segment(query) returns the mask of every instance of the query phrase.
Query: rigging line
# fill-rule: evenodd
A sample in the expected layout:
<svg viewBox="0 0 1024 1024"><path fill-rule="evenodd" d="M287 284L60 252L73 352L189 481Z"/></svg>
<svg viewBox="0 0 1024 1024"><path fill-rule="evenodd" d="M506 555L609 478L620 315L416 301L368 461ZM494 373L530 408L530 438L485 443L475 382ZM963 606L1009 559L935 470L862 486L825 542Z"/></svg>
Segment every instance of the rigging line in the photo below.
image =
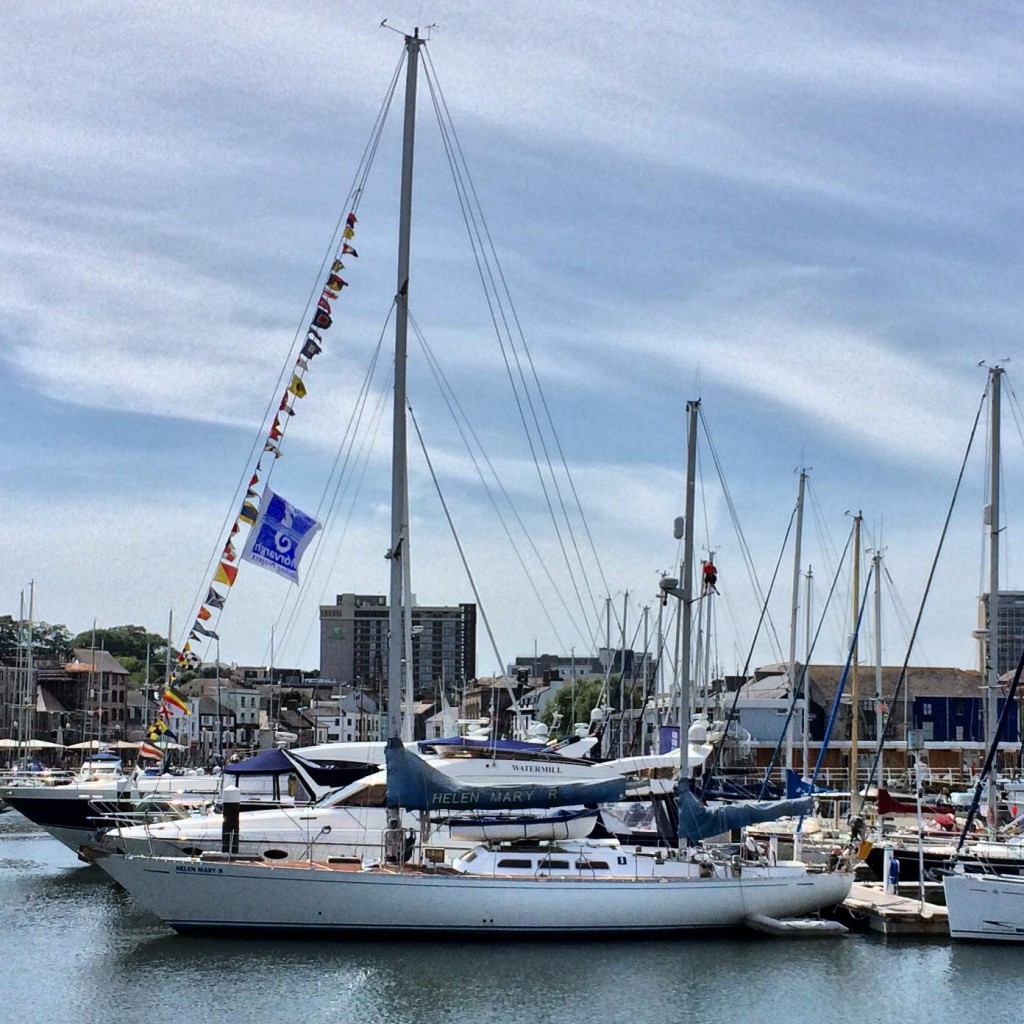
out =
<svg viewBox="0 0 1024 1024"><path fill-rule="evenodd" d="M831 562L827 563L826 567L831 574L834 564L843 564L843 559L838 556L837 548L830 529L828 521L817 497L815 484L809 473L806 479L805 493L809 497L811 506L814 511L819 534L819 541L824 557L831 558Z"/></svg>
<svg viewBox="0 0 1024 1024"><path fill-rule="evenodd" d="M886 739L895 714L906 678L910 657L923 616L925 606L933 583L939 560L946 538L954 509L964 477L969 457L976 435L991 382L987 381L971 430L945 520L941 531L938 545L929 572L924 590L907 647L902 666L878 740L872 764L867 776L870 779L875 777Z"/></svg>
<svg viewBox="0 0 1024 1024"><path fill-rule="evenodd" d="M393 374L393 366L385 381L385 385L378 396L377 403L371 415L370 427L359 451L356 455L357 476L342 526L340 535L334 548L334 555L329 568L325 575L325 580L321 590L321 601L327 592L327 584L334 576L360 493L385 413L388 408L388 391ZM299 649L304 650L316 620L309 616L305 635Z"/></svg>
<svg viewBox="0 0 1024 1024"><path fill-rule="evenodd" d="M994 737L988 751L973 793L971 804L955 850L954 859L960 854L979 809L984 783L992 769L997 755L1000 736L1004 729L1011 707L1016 712L1014 700L1024 669L1024 650L1022 650L1011 684L1008 689L994 732Z"/></svg>
<svg viewBox="0 0 1024 1024"><path fill-rule="evenodd" d="M589 583L579 550L551 462L529 390L522 371L514 345L509 345L518 368L522 390L518 387L511 368L506 348L499 332L498 339L510 384L520 413L520 417L531 451L532 458L545 498L549 514L575 594L585 618L589 617L577 583L573 566L568 554L561 528L554 510L548 484L541 468L534 440L534 434L530 429L523 409L522 395L528 404L537 439L544 453L550 479L561 509L584 581L585 589L589 590ZM596 615L596 606L590 593L592 609ZM582 637L582 632L575 626Z"/></svg>
<svg viewBox="0 0 1024 1024"><path fill-rule="evenodd" d="M512 702L512 707L518 707L518 702L505 674L504 663L495 638L477 585L467 560L453 520L436 475L422 434L411 405L407 402L407 410L417 436L428 469L450 530L476 601L483 622L489 637L493 651Z"/></svg>
<svg viewBox="0 0 1024 1024"><path fill-rule="evenodd" d="M611 589L605 575L581 501L560 440L548 402L533 360L531 351L524 332L500 261L497 257L497 251L471 176L468 172L468 164L457 135L439 80L437 80L438 95L451 131L454 147L462 164L465 168L469 189L479 213L479 219L490 250L494 255L494 264L505 295L508 300L509 309L528 361L563 469L576 505L576 509L582 524L606 594ZM591 600L595 601L591 592Z"/></svg>
<svg viewBox="0 0 1024 1024"><path fill-rule="evenodd" d="M339 215L317 274L313 283L285 360L279 374L274 392L266 406L233 495L230 507L222 522L218 537L223 537L232 520L236 518L241 496L248 488L247 482L253 474L249 468L260 464L260 458L255 455L266 438L267 426L272 420L280 391L294 364L296 348L305 331L305 327L327 264L337 247L347 211L357 206L379 145L381 134L394 96L405 55L403 51L372 128L344 207ZM208 560L203 577L194 594L192 607L198 607L208 587L208 581L214 566L220 559L224 548L215 546ZM262 482L266 486L272 477L273 465L264 474Z"/></svg>
<svg viewBox="0 0 1024 1024"><path fill-rule="evenodd" d="M796 694L808 700L807 680L811 659L816 648L831 603L842 574L842 568L853 540L853 528L852 523L846 543L831 583L814 636L807 651L806 660L802 667L787 714L781 729L779 739L769 759L762 782L761 794L763 799L773 769L782 747L783 739L787 732L795 710ZM803 766L803 774L807 776L807 766Z"/></svg>
<svg viewBox="0 0 1024 1024"><path fill-rule="evenodd" d="M466 429L480 450L481 455L531 547L574 628L579 635L583 635L537 547L529 533L501 479L483 447L466 413L432 350L414 319L410 313L410 323L421 346L446 404L483 487L534 594L561 648L565 645L537 587L532 575L481 467L471 444L466 435Z"/></svg>
<svg viewBox="0 0 1024 1024"><path fill-rule="evenodd" d="M771 617L749 548L739 523L738 513L725 477L724 471L711 435L706 417L701 406L698 412L727 505L743 558L753 587L762 609L762 618L767 621L769 633L769 643L772 647L772 652L780 663L783 659L781 643Z"/></svg>
<svg viewBox="0 0 1024 1024"><path fill-rule="evenodd" d="M556 534L581 607L586 612L575 578L535 446L534 433L543 452L551 484L556 494L591 604L591 614L598 615L597 605L568 514L534 402L491 265L491 261L499 267L499 278L503 281L495 247L484 222L486 234L482 235L476 221L483 221L482 207L472 186L467 164L458 143L453 124L434 76L428 74L428 82L456 191L491 315L503 360ZM512 353L522 390L522 397L509 361L508 350ZM534 430L532 432L522 405L524 397L529 407ZM511 295L506 285L504 290L506 301L512 306ZM499 327L495 307L499 310L503 331ZM485 236L489 244L489 250L484 244Z"/></svg>
<svg viewBox="0 0 1024 1024"><path fill-rule="evenodd" d="M887 590L891 604L896 614L897 621L902 634L902 639L906 640L909 636L911 629L910 618L892 576L883 561L882 570L882 577L887 586ZM928 664L933 663L927 652L920 648L922 652L923 663Z"/></svg>
<svg viewBox="0 0 1024 1024"><path fill-rule="evenodd" d="M767 605L779 575L790 533L795 522L796 510L794 506L772 575L768 594L761 603L761 610L741 674L741 680L733 700L733 705L726 720L730 721L735 713L741 691L747 680L754 651L761 628L767 614ZM709 779L716 768L728 729L726 729L718 743L713 745L713 756L704 774L704 779Z"/></svg>
<svg viewBox="0 0 1024 1024"><path fill-rule="evenodd" d="M761 605L761 612L758 616L758 624L751 639L751 645L748 649L743 664L742 678L745 679L751 669L751 664L754 659L754 649L757 645L759 635L766 619L770 621L768 610L768 604L774 591L785 552L786 545L790 542L790 535L797 520L797 508L795 504L790 515L790 520L785 528L785 535L782 539L782 545L778 550L778 557L771 575L771 582L768 587L768 591ZM781 664L781 656L778 663Z"/></svg>
<svg viewBox="0 0 1024 1024"><path fill-rule="evenodd" d="M815 764L809 780L811 792L822 768L824 759L841 703L842 696L853 659L862 622L869 602L868 598L874 566L871 566L866 575L864 591L853 633L850 641L843 672L841 676ZM860 792L857 780L857 767L853 764L852 769L853 778L852 780L854 792ZM858 713L858 709L853 707L852 713L855 717ZM801 825L803 819L801 814Z"/></svg>
<svg viewBox="0 0 1024 1024"><path fill-rule="evenodd" d="M984 593L987 589L985 581L988 559L986 551L987 545L986 531L982 528L978 537L978 594ZM983 494L987 496L991 493L990 469L991 465L990 448L992 438L989 431L986 431L983 464L982 486ZM986 385L986 396L991 400L990 391ZM986 417L986 421L991 419L990 413Z"/></svg>
<svg viewBox="0 0 1024 1024"><path fill-rule="evenodd" d="M1007 404L1011 411L1016 426L1019 439L1024 443L1024 417L1018 397L1009 379L1009 373L1004 368L1004 385L1005 393L1009 393L1010 399Z"/></svg>
<svg viewBox="0 0 1024 1024"><path fill-rule="evenodd" d="M825 564L825 571L830 575L839 575L846 581L845 586L843 607L852 606L851 584L845 573L845 556L838 557L825 515L817 499L815 490L811 489L811 506L823 560ZM837 641L837 648L842 649L845 644L845 620L843 610L837 605L833 605L829 601L828 611L832 619L832 628L836 637L844 638Z"/></svg>
<svg viewBox="0 0 1024 1024"><path fill-rule="evenodd" d="M288 643L294 619L319 570L321 552L326 549L328 535L333 532L334 511L341 497L348 492L350 477L348 470L369 400L372 382L377 370L385 332L394 308L393 303L366 371L315 512L314 517L326 525L324 531L315 538L310 560L310 570L293 594L285 594L277 620L279 624L284 620L287 605L290 601L292 606L282 633L282 648ZM382 391L378 396L378 409L383 405L384 395Z"/></svg>
<svg viewBox="0 0 1024 1024"><path fill-rule="evenodd" d="M628 688L623 687L623 692L628 698L628 706L631 711L636 708L635 698L637 686L643 684L642 699L639 706L641 713L639 721L643 721L643 710L646 706L648 676L646 668L648 653L646 649L640 663L645 666L643 678L639 678L635 653L642 623L642 615L637 622L629 649L632 654ZM631 755L639 754L638 745L641 739L640 729L633 728L627 753ZM620 730L624 727L625 706L620 709ZM624 664L620 664L620 680L625 674Z"/></svg>
<svg viewBox="0 0 1024 1024"><path fill-rule="evenodd" d="M697 475L700 486L701 500L701 505L704 522L705 548L710 554L711 548L709 517L707 499L707 490L704 484L703 475L702 453L698 447L697 456Z"/></svg>
<svg viewBox="0 0 1024 1024"><path fill-rule="evenodd" d="M280 632L282 650L286 647L290 639L295 618L318 573L321 562L321 552L326 549L328 535L333 532L333 511L343 485L347 491L349 478L347 471L356 437L364 415L371 381L376 367L382 342L379 340L358 395L316 509L315 518L325 524L325 530L316 537L309 557L310 569L294 592L289 591L282 600L276 623L285 626ZM329 496L332 495L325 515L324 508ZM340 471L338 467L344 453L344 462Z"/></svg>

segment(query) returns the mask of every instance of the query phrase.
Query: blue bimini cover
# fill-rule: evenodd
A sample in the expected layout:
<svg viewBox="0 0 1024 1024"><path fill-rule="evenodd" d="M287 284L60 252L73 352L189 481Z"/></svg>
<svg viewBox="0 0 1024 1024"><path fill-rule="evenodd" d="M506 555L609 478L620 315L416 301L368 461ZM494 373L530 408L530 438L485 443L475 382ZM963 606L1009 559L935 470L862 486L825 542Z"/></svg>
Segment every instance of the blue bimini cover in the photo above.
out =
<svg viewBox="0 0 1024 1024"><path fill-rule="evenodd" d="M250 758L234 763L227 764L223 769L225 774L250 776L255 775L276 775L287 774L293 771L293 766L281 750L276 748L262 751Z"/></svg>

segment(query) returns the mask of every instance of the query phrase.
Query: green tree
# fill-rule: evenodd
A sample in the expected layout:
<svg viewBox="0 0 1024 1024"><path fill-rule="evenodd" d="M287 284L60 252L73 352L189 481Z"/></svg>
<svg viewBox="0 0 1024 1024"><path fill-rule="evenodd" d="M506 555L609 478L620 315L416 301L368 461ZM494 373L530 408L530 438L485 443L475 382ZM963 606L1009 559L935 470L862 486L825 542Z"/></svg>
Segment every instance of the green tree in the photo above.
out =
<svg viewBox="0 0 1024 1024"><path fill-rule="evenodd" d="M71 651L74 646L70 632L64 624L56 624L52 625L44 622L36 622L33 627L33 647L36 659L66 662L70 657Z"/></svg>
<svg viewBox="0 0 1024 1024"><path fill-rule="evenodd" d="M31 631L33 655L35 659L63 661L68 660L73 645L71 635L66 626L39 621L32 624ZM9 615L0 616L0 661L14 663L24 649L29 637L28 628Z"/></svg>
<svg viewBox="0 0 1024 1024"><path fill-rule="evenodd" d="M7 662L13 662L17 659L19 643L19 623L10 615L2 615L0 619L0 660Z"/></svg>
<svg viewBox="0 0 1024 1024"><path fill-rule="evenodd" d="M573 725L577 722L589 722L592 710L599 704L605 681L598 677L590 680L564 681L552 698L546 704L541 714L541 721L553 728L557 719L558 724L554 731L560 736L572 734Z"/></svg>
<svg viewBox="0 0 1024 1024"><path fill-rule="evenodd" d="M106 651L119 660L130 657L144 663L149 652L151 662L164 662L166 649L166 639L137 625L124 625L85 631L74 637L72 647L91 649L95 643L95 649Z"/></svg>

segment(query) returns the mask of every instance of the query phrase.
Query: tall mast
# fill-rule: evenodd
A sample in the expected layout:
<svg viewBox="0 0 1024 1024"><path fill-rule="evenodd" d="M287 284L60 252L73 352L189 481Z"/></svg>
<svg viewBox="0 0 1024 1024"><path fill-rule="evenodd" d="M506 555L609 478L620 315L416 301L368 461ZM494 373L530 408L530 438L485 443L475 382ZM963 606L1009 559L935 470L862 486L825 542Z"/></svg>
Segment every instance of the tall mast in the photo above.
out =
<svg viewBox="0 0 1024 1024"><path fill-rule="evenodd" d="M880 550L876 549L873 555L872 568L874 583L874 607L875 629L874 643L875 651L875 725L876 745L882 750L883 710L882 667L882 656L881 581L881 565L882 555ZM879 788L883 787L884 781L882 758L878 756L876 782Z"/></svg>
<svg viewBox="0 0 1024 1024"><path fill-rule="evenodd" d="M687 401L688 425L686 490L684 517L682 593L679 610L681 628L678 670L680 683L679 708L681 776L684 780L690 777L688 743L691 678L690 652L691 636L691 609L693 590L693 567L695 488L697 423L700 400Z"/></svg>
<svg viewBox="0 0 1024 1024"><path fill-rule="evenodd" d="M410 562L407 556L401 560L403 564L403 606L405 613L402 618L403 628L402 648L406 655L402 660L405 712L402 718L401 734L403 741L410 742L414 739L414 684L412 602ZM409 523L408 504L408 489L406 489L405 522Z"/></svg>
<svg viewBox="0 0 1024 1024"><path fill-rule="evenodd" d="M103 705L102 676L97 684L96 674L97 670L96 659L96 620L94 617L91 642L91 653L90 680L91 696L96 695L98 701L96 709L97 737L97 743L102 743L102 725Z"/></svg>
<svg viewBox="0 0 1024 1024"><path fill-rule="evenodd" d="M862 515L858 512L854 519L853 560L852 586L853 598L852 617L854 632L851 643L851 721L850 744L851 804L851 816L859 815L861 803L858 776L858 744L859 704L857 662L858 637L856 632L859 619L859 600Z"/></svg>
<svg viewBox="0 0 1024 1024"><path fill-rule="evenodd" d="M797 628L799 600L804 493L806 480L806 471L802 469L799 476L794 545L794 555L792 585L792 595L788 676L791 701L795 702L797 698L796 661ZM789 715L786 734L786 769L793 770L793 716ZM808 774L806 762L802 767L803 776Z"/></svg>
<svg viewBox="0 0 1024 1024"><path fill-rule="evenodd" d="M989 371L991 379L990 422L990 487L988 513L989 533L989 577L987 651L987 685L985 705L987 749L994 750L998 717L997 707L999 678L998 649L999 576L998 571L999 547L1000 451L1001 387L1002 367L990 367ZM987 788L988 821L991 828L995 828L997 822L996 793L996 776L998 772L998 759L996 755L993 769L989 774Z"/></svg>
<svg viewBox="0 0 1024 1024"><path fill-rule="evenodd" d="M812 637L811 605L813 573L810 564L806 573L805 610L805 641L806 647L804 677L804 704L802 712L802 770L804 778L810 778L809 765L809 727L810 721L809 698L809 668L811 656Z"/></svg>
<svg viewBox="0 0 1024 1024"><path fill-rule="evenodd" d="M417 28L412 36L405 36L407 62L400 202L399 239L397 268L392 474L391 543L388 555L390 562L388 681L387 727L389 740L401 736L401 722L404 565L408 558L407 485L407 450L406 383L410 249L417 73L420 48L424 41L419 37Z"/></svg>
<svg viewBox="0 0 1024 1024"><path fill-rule="evenodd" d="M26 667L26 688L25 721L19 730L23 741L34 739L34 712L36 701L36 690L34 678L34 580L30 580L29 587L28 621L27 636Z"/></svg>
<svg viewBox="0 0 1024 1024"><path fill-rule="evenodd" d="M618 742L618 755L621 759L624 755L624 737L626 717L625 698L625 659L627 638L626 633L626 619L628 612L628 590L623 593L623 616L621 633L620 662L619 702L620 710L620 722Z"/></svg>
<svg viewBox="0 0 1024 1024"><path fill-rule="evenodd" d="M173 609L169 610L166 651L164 690L170 689L171 681L172 645L173 625Z"/></svg>

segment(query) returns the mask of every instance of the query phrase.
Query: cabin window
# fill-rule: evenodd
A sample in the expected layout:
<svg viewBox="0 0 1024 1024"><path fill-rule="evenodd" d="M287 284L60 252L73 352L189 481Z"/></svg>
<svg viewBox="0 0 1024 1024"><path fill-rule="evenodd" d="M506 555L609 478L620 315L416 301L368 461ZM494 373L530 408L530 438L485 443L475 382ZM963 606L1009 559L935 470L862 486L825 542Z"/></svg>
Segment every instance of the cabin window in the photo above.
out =
<svg viewBox="0 0 1024 1024"><path fill-rule="evenodd" d="M337 802L336 806L352 806L383 807L386 803L386 784L375 785L368 786L350 794L345 800Z"/></svg>
<svg viewBox="0 0 1024 1024"><path fill-rule="evenodd" d="M498 861L497 868L531 869L533 865L532 861L528 859L516 858L504 858Z"/></svg>
<svg viewBox="0 0 1024 1024"><path fill-rule="evenodd" d="M577 869L584 870L608 870L609 866L607 862L595 861L579 860L576 864Z"/></svg>
<svg viewBox="0 0 1024 1024"><path fill-rule="evenodd" d="M549 869L552 870L568 870L570 866L568 860L543 860L539 866L541 870Z"/></svg>

